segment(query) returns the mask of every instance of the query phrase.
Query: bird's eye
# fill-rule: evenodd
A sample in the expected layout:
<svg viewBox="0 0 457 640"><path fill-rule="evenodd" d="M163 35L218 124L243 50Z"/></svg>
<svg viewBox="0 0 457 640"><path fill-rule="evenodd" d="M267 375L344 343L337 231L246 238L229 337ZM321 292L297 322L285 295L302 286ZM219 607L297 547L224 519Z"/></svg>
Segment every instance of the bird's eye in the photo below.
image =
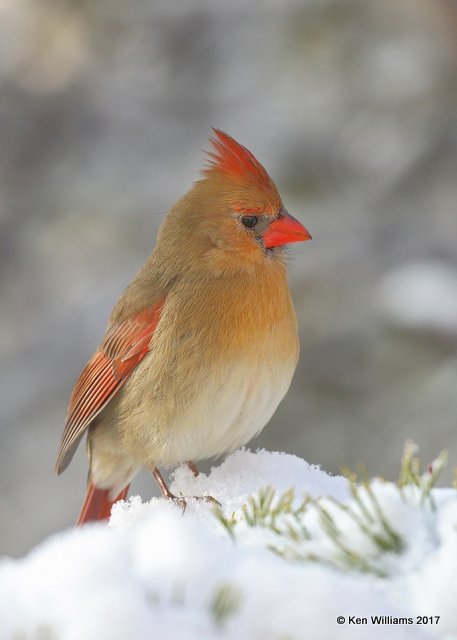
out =
<svg viewBox="0 0 457 640"><path fill-rule="evenodd" d="M241 217L241 221L243 225L247 228L251 229L251 228L255 227L258 221L258 216L252 215L245 215Z"/></svg>

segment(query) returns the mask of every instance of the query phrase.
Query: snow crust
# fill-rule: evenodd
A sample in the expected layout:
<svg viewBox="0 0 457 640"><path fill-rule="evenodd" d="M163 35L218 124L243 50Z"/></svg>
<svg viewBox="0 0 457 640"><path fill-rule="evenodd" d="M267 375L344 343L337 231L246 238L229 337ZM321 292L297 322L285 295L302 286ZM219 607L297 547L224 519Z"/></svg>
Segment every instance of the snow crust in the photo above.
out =
<svg viewBox="0 0 457 640"><path fill-rule="evenodd" d="M440 638L450 640L457 637L457 492L451 489L433 489L433 504L420 504L419 494L402 495L394 484L374 480L372 488L383 514L406 544L401 553L380 553L372 541L333 501L342 501L355 509L361 508L350 495L347 479L331 476L295 456L271 452L239 450L205 476L194 478L186 466L175 471L171 490L182 495L213 495L222 503L224 515L240 520L233 540L207 503L189 501L185 514L160 498L144 503L138 495L114 506L109 525L102 523L57 533L20 560L3 558L0 563L0 640L203 640L217 638L228 640L317 640L367 638L374 640ZM298 504L305 493L321 500L342 532L342 543L385 571L385 577L352 569L337 569L331 562L340 553L320 528L316 513L311 509L302 522L313 535L303 542L303 550L328 558L328 562L299 561L276 555L268 547L276 535L259 527L249 527L242 521L242 505L262 487L274 487L278 495L293 486ZM416 623L416 616L440 616L439 621L422 625ZM373 623L370 616L386 616L384 623ZM345 624L337 624L337 616L345 616ZM355 618L366 618L368 622L357 624ZM393 622L411 617L412 623Z"/></svg>

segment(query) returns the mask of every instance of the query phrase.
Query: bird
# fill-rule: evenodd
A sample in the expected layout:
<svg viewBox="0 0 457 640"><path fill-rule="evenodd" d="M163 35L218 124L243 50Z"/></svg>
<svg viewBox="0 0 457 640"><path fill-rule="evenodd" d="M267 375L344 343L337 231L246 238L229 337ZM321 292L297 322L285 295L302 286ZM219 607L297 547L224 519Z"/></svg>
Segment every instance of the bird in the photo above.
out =
<svg viewBox="0 0 457 640"><path fill-rule="evenodd" d="M206 164L188 192L170 209L159 228L155 249L120 296L113 309L103 339L78 378L71 395L56 463L58 476L67 468L81 440L86 433L89 468L87 493L76 525L109 518L113 503L126 498L131 481L140 469L148 467L157 481L164 497L185 506L185 499L172 494L160 469L169 469L185 463L197 475L196 462L225 455L245 445L264 428L288 390L297 365L299 350L297 320L287 280L285 246L312 238L308 230L286 210L274 182L256 157L227 133L213 127Z"/></svg>

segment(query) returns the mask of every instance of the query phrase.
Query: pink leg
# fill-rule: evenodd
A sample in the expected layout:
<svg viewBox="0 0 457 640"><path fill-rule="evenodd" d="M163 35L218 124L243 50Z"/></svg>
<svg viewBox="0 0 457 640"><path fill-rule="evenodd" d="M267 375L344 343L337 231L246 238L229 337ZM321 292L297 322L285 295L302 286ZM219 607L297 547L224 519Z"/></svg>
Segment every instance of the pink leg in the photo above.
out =
<svg viewBox="0 0 457 640"><path fill-rule="evenodd" d="M186 463L188 467L192 472L194 476L195 477L199 476L199 471L195 464L191 461L186 462Z"/></svg>
<svg viewBox="0 0 457 640"><path fill-rule="evenodd" d="M179 504L184 512L187 506L185 500L174 495L170 490L165 480L157 467L152 468L152 472L158 484L164 498L168 500L171 500Z"/></svg>

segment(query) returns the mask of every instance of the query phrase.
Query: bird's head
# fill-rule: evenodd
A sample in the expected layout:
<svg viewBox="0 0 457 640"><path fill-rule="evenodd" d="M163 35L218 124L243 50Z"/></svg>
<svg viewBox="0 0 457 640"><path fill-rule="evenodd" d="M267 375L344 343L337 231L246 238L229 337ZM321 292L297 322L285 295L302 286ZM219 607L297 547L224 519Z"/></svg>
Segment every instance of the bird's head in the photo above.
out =
<svg viewBox="0 0 457 640"><path fill-rule="evenodd" d="M264 260L267 255L280 253L277 249L288 244L311 239L311 235L304 226L287 212L274 183L264 168L251 152L227 134L217 129L213 129L214 136L209 139L213 148L208 154L209 160L202 172L203 178L175 205L174 214L194 239L207 248L205 252L220 263L240 260L240 265Z"/></svg>

